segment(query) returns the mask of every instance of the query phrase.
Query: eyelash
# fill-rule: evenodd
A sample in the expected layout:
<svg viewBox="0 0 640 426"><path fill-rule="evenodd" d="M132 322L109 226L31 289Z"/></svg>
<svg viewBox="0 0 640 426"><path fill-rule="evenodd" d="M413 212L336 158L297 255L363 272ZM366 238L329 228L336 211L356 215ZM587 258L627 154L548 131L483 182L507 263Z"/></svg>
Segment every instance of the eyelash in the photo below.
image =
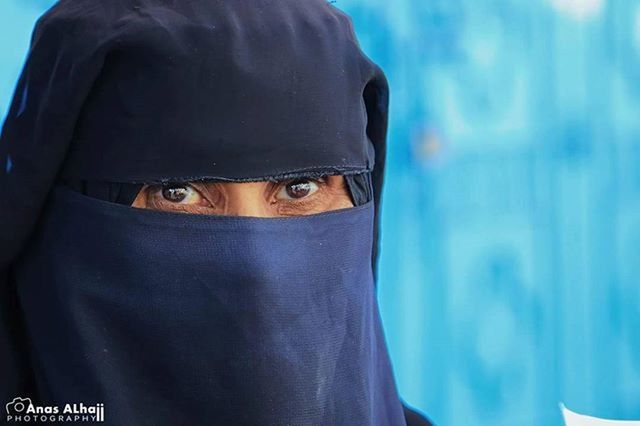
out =
<svg viewBox="0 0 640 426"><path fill-rule="evenodd" d="M165 185L156 185L148 187L147 199L149 204L157 208L167 207L169 209L179 211L198 210L205 214L212 209L214 206L202 193L196 186L185 183L184 186L189 187L199 195L202 199L207 201L211 206L204 206L192 204L185 204L175 203L165 199L162 193L166 187ZM173 185L172 183L166 186Z"/></svg>
<svg viewBox="0 0 640 426"><path fill-rule="evenodd" d="M280 199L275 201L278 203L293 203L298 205L302 205L310 203L315 197L323 188L326 183L326 179L322 178L309 178L303 177L301 178L293 179L286 181L280 182L276 182L270 196L276 196L282 189L291 184L297 182L313 182L318 186L318 190L312 194L306 197L298 199Z"/></svg>

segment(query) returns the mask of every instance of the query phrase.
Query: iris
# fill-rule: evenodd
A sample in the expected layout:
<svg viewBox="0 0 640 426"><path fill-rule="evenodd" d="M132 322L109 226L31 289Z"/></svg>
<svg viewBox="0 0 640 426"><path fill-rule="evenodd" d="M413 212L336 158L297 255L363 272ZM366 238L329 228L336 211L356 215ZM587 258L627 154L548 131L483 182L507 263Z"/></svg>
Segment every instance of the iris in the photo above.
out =
<svg viewBox="0 0 640 426"><path fill-rule="evenodd" d="M167 201L175 203L181 203L193 196L195 192L190 186L184 185L174 185L165 186L162 190L162 195Z"/></svg>
<svg viewBox="0 0 640 426"><path fill-rule="evenodd" d="M310 180L297 180L287 184L284 188L284 192L287 196L281 196L285 194L280 194L281 198L285 198L298 199L304 198L310 195L318 190L318 184Z"/></svg>

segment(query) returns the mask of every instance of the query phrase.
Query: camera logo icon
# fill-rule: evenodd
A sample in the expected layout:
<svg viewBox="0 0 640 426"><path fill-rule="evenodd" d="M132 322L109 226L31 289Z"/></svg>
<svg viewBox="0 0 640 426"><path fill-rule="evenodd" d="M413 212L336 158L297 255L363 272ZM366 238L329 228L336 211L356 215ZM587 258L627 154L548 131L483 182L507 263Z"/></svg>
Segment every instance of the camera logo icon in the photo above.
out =
<svg viewBox="0 0 640 426"><path fill-rule="evenodd" d="M20 414L26 411L29 406L32 405L31 399L27 398L15 397L12 401L6 404L6 411L8 415L15 415Z"/></svg>

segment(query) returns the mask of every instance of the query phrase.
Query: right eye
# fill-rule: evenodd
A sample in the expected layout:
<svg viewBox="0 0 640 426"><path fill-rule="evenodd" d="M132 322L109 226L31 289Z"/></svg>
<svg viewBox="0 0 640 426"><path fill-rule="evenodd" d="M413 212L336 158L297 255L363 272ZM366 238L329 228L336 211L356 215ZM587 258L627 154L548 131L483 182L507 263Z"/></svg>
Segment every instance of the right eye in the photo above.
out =
<svg viewBox="0 0 640 426"><path fill-rule="evenodd" d="M318 191L320 182L310 179L299 179L287 182L286 181L278 193L276 198L283 200L300 200L309 197Z"/></svg>

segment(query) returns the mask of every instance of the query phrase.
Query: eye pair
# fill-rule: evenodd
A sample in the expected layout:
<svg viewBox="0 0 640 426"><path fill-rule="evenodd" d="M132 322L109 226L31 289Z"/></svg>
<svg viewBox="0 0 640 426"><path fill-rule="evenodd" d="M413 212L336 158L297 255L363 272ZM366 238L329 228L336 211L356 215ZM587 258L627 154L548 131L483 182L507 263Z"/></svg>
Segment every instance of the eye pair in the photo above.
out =
<svg viewBox="0 0 640 426"><path fill-rule="evenodd" d="M196 205L206 203L206 200L203 194L191 184L187 183L170 183L158 188L158 192L165 201L176 204L189 205ZM318 191L322 180L306 178L276 183L277 187L275 194L275 199L287 201L296 200L301 200L309 197Z"/></svg>
<svg viewBox="0 0 640 426"><path fill-rule="evenodd" d="M317 178L304 177L276 182L271 181L227 182L218 181L212 182L195 181L187 182L175 182L162 185L150 185L144 186L132 204L133 207L172 212L209 215L220 215L262 217L285 217L307 215L345 208L354 207L345 178L339 175L329 175Z"/></svg>

